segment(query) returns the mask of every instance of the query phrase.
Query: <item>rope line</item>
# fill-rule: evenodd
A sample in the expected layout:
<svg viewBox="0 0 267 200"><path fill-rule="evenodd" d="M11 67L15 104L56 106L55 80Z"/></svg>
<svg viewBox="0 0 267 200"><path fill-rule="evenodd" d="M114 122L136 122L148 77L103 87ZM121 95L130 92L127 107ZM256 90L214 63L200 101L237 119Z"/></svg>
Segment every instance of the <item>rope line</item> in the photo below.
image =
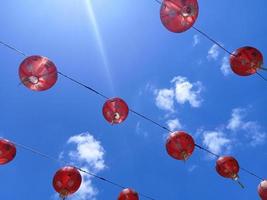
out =
<svg viewBox="0 0 267 200"><path fill-rule="evenodd" d="M213 43L219 47L223 50L230 55L235 56L236 56L236 55L232 53L224 47L218 42L214 39L209 36L209 35L202 31L198 28L194 26L192 26L192 28L205 37Z"/></svg>
<svg viewBox="0 0 267 200"><path fill-rule="evenodd" d="M0 45L1 44L6 47L20 54L21 55L25 56L23 57L28 56L23 52L8 44L2 41L0 41Z"/></svg>
<svg viewBox="0 0 267 200"><path fill-rule="evenodd" d="M64 77L77 84L89 90L105 99L108 99L108 97L99 92L91 87L88 86L82 83L81 82L74 79L66 75L61 72L58 71L58 75L59 74Z"/></svg>
<svg viewBox="0 0 267 200"><path fill-rule="evenodd" d="M266 78L258 72L256 70L256 74L265 81L267 81L267 78Z"/></svg>

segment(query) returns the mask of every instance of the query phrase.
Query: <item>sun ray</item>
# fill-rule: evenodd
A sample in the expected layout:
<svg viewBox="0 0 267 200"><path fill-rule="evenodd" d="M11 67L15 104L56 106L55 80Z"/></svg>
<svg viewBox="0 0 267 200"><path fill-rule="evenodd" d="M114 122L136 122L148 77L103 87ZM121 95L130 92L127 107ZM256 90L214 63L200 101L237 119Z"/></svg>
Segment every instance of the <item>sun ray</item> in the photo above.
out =
<svg viewBox="0 0 267 200"><path fill-rule="evenodd" d="M111 90L111 94L114 95L115 93L112 77L110 69L108 60L103 42L101 34L99 30L98 24L96 19L94 11L93 6L90 0L85 0L87 9L88 11L89 18L95 35L96 41L100 55L102 59L104 69L106 73L107 78L109 85L109 89Z"/></svg>

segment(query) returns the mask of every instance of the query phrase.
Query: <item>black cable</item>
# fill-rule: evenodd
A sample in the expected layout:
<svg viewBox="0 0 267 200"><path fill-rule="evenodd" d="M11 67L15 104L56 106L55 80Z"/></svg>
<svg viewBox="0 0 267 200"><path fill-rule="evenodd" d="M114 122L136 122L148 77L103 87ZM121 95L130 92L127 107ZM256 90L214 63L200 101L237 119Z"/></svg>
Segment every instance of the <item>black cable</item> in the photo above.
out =
<svg viewBox="0 0 267 200"><path fill-rule="evenodd" d="M195 144L195 146L204 151L205 151L210 154L216 157L217 158L221 157L220 156L212 152L206 148L203 147L197 144Z"/></svg>
<svg viewBox="0 0 267 200"><path fill-rule="evenodd" d="M2 41L0 41L0 45L1 44L6 47L24 56L28 56L26 54L21 51L6 43Z"/></svg>
<svg viewBox="0 0 267 200"><path fill-rule="evenodd" d="M165 130L171 133L172 131L164 126L158 123L152 119L145 116L144 115L137 112L131 109L128 110L133 113L146 120L152 123Z"/></svg>
<svg viewBox="0 0 267 200"><path fill-rule="evenodd" d="M162 1L160 0L154 0L155 2L161 5L162 3Z"/></svg>
<svg viewBox="0 0 267 200"><path fill-rule="evenodd" d="M257 71L256 70L256 74L265 81L267 81L267 78L266 78Z"/></svg>
<svg viewBox="0 0 267 200"><path fill-rule="evenodd" d="M251 171L244 168L240 166L240 169L249 174L257 178L262 181L266 180L261 177L252 172Z"/></svg>
<svg viewBox="0 0 267 200"><path fill-rule="evenodd" d="M58 75L59 74L75 83L81 86L82 86L87 89L91 91L104 98L104 99L108 99L108 97L99 92L92 88L74 79L58 71Z"/></svg>
<svg viewBox="0 0 267 200"><path fill-rule="evenodd" d="M212 38L207 34L196 27L194 26L192 26L193 29L197 31L197 32L201 34L205 37L212 42L225 51L225 52L229 54L229 55L236 56L236 55L232 53L224 47L218 42L214 39Z"/></svg>

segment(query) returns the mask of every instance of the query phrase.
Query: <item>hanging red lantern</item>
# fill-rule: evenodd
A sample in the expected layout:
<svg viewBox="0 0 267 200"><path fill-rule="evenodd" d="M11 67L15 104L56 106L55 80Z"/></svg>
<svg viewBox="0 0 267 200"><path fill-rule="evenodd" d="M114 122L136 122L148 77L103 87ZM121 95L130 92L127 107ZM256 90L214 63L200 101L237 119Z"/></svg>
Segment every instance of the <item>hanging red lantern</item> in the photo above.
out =
<svg viewBox="0 0 267 200"><path fill-rule="evenodd" d="M46 90L50 88L56 83L58 75L57 74L57 69L54 63L47 58L42 56L30 56L23 60L23 61L20 65L19 70L19 74L21 82L22 83L28 88L35 91L42 91Z"/></svg>
<svg viewBox="0 0 267 200"><path fill-rule="evenodd" d="M122 122L127 118L129 111L128 105L127 105L125 101L120 98L114 98L107 100L103 106L102 112L103 112L104 117L109 123L114 124L118 124Z"/></svg>
<svg viewBox="0 0 267 200"><path fill-rule="evenodd" d="M267 181L265 180L263 181L259 184L258 189L259 196L260 196L262 200L267 200Z"/></svg>
<svg viewBox="0 0 267 200"><path fill-rule="evenodd" d="M68 196L78 191L79 188L81 184L82 178L80 173L75 167L67 166L58 170L54 176L53 181L53 186L57 193L58 192L59 193L61 198L64 199Z"/></svg>
<svg viewBox="0 0 267 200"><path fill-rule="evenodd" d="M221 158L220 156L216 162L216 171L219 172L217 173L223 177L228 178L229 178L235 181L243 188L244 188L243 184L239 181L239 178L238 173L240 168L237 160L234 158L230 156L222 156Z"/></svg>
<svg viewBox="0 0 267 200"><path fill-rule="evenodd" d="M230 57L230 64L233 72L240 76L248 76L254 74L260 69L262 68L263 60L263 56L259 50L255 48L246 46L248 47L243 47L236 50Z"/></svg>
<svg viewBox="0 0 267 200"><path fill-rule="evenodd" d="M163 24L169 31L179 33L183 32L187 30L192 27L196 20L198 16L199 11L198 2L197 0L163 0L160 12L160 17Z"/></svg>
<svg viewBox="0 0 267 200"><path fill-rule="evenodd" d="M193 152L195 147L195 143L193 138L192 137L192 136L185 132L181 131L177 131L170 134L167 140L166 145L166 149L169 155L175 159L180 160L186 160L191 156Z"/></svg>
<svg viewBox="0 0 267 200"><path fill-rule="evenodd" d="M139 200L139 198L138 193L133 190L133 189L128 188L126 189L125 189L122 191L121 192L119 195L118 200Z"/></svg>
<svg viewBox="0 0 267 200"><path fill-rule="evenodd" d="M16 155L16 148L14 144L9 141L5 139L0 139L0 165L3 165L8 163L9 162L13 160Z"/></svg>

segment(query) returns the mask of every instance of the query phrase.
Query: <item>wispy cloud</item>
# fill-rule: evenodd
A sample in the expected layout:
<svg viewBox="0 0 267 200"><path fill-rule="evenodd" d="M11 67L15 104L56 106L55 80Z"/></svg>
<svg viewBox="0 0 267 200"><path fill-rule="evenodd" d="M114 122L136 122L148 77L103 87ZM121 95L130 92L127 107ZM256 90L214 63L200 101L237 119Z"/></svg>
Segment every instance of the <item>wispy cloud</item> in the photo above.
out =
<svg viewBox="0 0 267 200"><path fill-rule="evenodd" d="M185 77L179 76L172 78L171 83L172 85L170 89L165 88L163 89L156 89L154 90L156 106L161 109L164 110L173 112L174 110L174 105L176 99L176 103L180 104L184 104L188 102L191 106L195 108L200 107L203 100L201 97L201 92L202 92L204 88L201 82L199 81L192 83Z"/></svg>
<svg viewBox="0 0 267 200"><path fill-rule="evenodd" d="M227 129L228 129L235 132L244 132L244 134L247 139L249 144L253 146L259 145L264 143L266 138L266 132L264 132L262 126L256 121L254 121L246 120L246 118L248 110L243 108L237 108L233 109L231 117L227 125Z"/></svg>
<svg viewBox="0 0 267 200"><path fill-rule="evenodd" d="M197 34L193 36L193 47L197 46L200 42L199 34L198 36Z"/></svg>
<svg viewBox="0 0 267 200"><path fill-rule="evenodd" d="M215 45L212 45L208 52L208 54L207 59L210 60L217 60L219 56L219 49L218 45L214 44Z"/></svg>
<svg viewBox="0 0 267 200"><path fill-rule="evenodd" d="M204 87L200 81L194 82L190 82L186 77L178 76L173 78L170 82L171 84L170 88L156 89L158 88L152 87L154 89L155 103L158 108L162 110L167 111L167 115L165 116L166 120L166 123L169 129L173 131L176 130L181 129L183 126L177 116L173 116L178 113L175 112L177 104L180 105L188 103L191 107L196 108L200 107L203 101L203 99L201 95L203 90L204 90ZM137 125L137 130L139 130L139 128Z"/></svg>
<svg viewBox="0 0 267 200"><path fill-rule="evenodd" d="M226 136L222 131L207 131L203 132L203 145L209 149L211 151L216 154L221 154L222 152L227 153L229 153L232 147L231 144L231 140L228 138Z"/></svg>
<svg viewBox="0 0 267 200"><path fill-rule="evenodd" d="M229 62L229 58L226 56L225 55L222 59L221 68L220 68L222 73L223 73L224 76L228 76L231 72L231 68Z"/></svg>
<svg viewBox="0 0 267 200"><path fill-rule="evenodd" d="M67 156L70 161L75 165L81 167L82 169L96 174L106 168L104 157L105 152L103 147L102 147L100 142L95 139L94 136L88 133L83 133L81 134L75 135L69 138L67 142L68 145L74 145L70 151L61 153L59 157L63 157ZM87 200L85 199L95 200L98 193L97 188L93 185L92 181L92 177L86 174L82 173L83 180L81 186L79 190L76 194L71 197L71 199L76 200Z"/></svg>
<svg viewBox="0 0 267 200"><path fill-rule="evenodd" d="M266 133L261 125L256 121L246 120L248 109L244 108L236 108L232 110L230 119L225 123L217 127L212 131L207 131L202 128L198 130L197 135L202 137L202 144L206 147L211 151L217 154L225 154L230 153L233 148L238 144L242 144L248 147L255 147L264 144L266 141Z"/></svg>
<svg viewBox="0 0 267 200"><path fill-rule="evenodd" d="M189 82L187 78L185 77L178 76L174 78L173 79L171 82L174 83L175 87L175 95L177 103L182 104L186 103L187 102L193 107L198 108L196 107L200 107L203 100L201 97L201 92L202 92L204 88L201 82L200 81L193 83Z"/></svg>
<svg viewBox="0 0 267 200"><path fill-rule="evenodd" d="M155 97L156 105L157 107L163 110L164 110L172 112L174 111L174 90L172 89L163 89L159 90L155 90L156 98Z"/></svg>
<svg viewBox="0 0 267 200"><path fill-rule="evenodd" d="M231 118L229 120L227 125L227 129L232 130L230 131L235 131L241 128L242 128L243 124L243 118L245 117L246 111L245 109L237 108L236 108L232 110Z"/></svg>
<svg viewBox="0 0 267 200"><path fill-rule="evenodd" d="M167 121L167 124L168 128L172 131L179 130L183 127L182 126L178 118L174 119L172 119Z"/></svg>

